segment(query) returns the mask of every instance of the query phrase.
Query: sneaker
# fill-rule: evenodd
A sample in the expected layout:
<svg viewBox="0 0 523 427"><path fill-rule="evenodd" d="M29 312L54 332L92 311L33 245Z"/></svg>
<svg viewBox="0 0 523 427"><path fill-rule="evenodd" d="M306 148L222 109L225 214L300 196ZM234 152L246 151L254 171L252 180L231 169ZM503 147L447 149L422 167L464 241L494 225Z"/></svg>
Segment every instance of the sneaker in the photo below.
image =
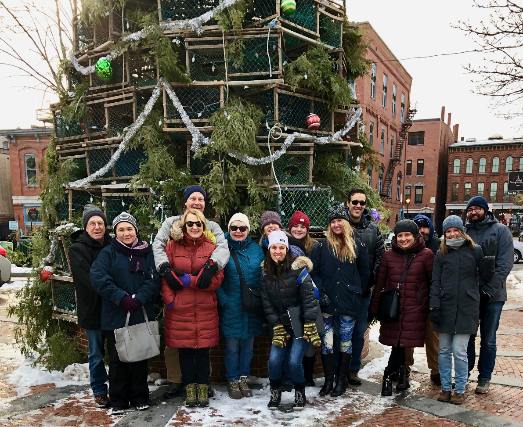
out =
<svg viewBox="0 0 523 427"><path fill-rule="evenodd" d="M252 392L249 387L247 380L247 376L241 376L240 379L239 384L239 388L241 392L242 396L246 397L250 397L252 396Z"/></svg>
<svg viewBox="0 0 523 427"><path fill-rule="evenodd" d="M198 401L197 398L197 384L193 383L194 384L188 384L185 388L186 396L184 404L188 407L193 407L197 406Z"/></svg>
<svg viewBox="0 0 523 427"><path fill-rule="evenodd" d="M163 397L166 399L170 399L175 397L180 394L184 391L184 388L181 382L179 383L170 383L168 389L164 392Z"/></svg>
<svg viewBox="0 0 523 427"><path fill-rule="evenodd" d="M136 410L140 411L144 411L149 409L149 405L145 404L140 404L135 406Z"/></svg>
<svg viewBox="0 0 523 427"><path fill-rule="evenodd" d="M486 379L482 378L483 379L478 379L478 384L476 388L475 393L482 394L487 394L489 391L490 381Z"/></svg>
<svg viewBox="0 0 523 427"><path fill-rule="evenodd" d="M240 389L240 382L238 381L229 381L227 386L229 395L231 399L240 399L243 397L243 393Z"/></svg>
<svg viewBox="0 0 523 427"><path fill-rule="evenodd" d="M441 377L439 373L435 374L431 374L430 377L431 381L437 385L441 386Z"/></svg>
<svg viewBox="0 0 523 427"><path fill-rule="evenodd" d="M95 395L94 398L95 401L97 406L101 408L106 408L110 407L110 402L106 394L98 394L100 395Z"/></svg>
<svg viewBox="0 0 523 427"><path fill-rule="evenodd" d="M208 394L209 386L206 384L199 384L197 388L198 400L198 406L201 407L208 407L209 405L209 398Z"/></svg>
<svg viewBox="0 0 523 427"><path fill-rule="evenodd" d="M450 401L450 403L458 405L460 405L464 402L465 398L465 394L463 393L454 393Z"/></svg>
<svg viewBox="0 0 523 427"><path fill-rule="evenodd" d="M443 391L443 389L437 399L438 401L443 402L450 402L451 400L451 391Z"/></svg>
<svg viewBox="0 0 523 427"><path fill-rule="evenodd" d="M353 370L349 370L348 375L348 380L349 384L353 385L358 386L362 384L362 382L358 375L358 371Z"/></svg>

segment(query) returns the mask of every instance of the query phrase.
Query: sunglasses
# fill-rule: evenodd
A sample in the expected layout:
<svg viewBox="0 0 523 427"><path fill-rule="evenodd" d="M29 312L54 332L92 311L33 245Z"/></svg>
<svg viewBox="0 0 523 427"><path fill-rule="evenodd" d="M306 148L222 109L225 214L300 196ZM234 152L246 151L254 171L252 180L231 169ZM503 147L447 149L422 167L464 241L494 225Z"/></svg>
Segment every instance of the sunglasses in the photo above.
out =
<svg viewBox="0 0 523 427"><path fill-rule="evenodd" d="M197 221L195 222L191 221L187 221L186 223L187 227L192 228L195 224L198 228L201 227L202 227L202 225L201 221Z"/></svg>
<svg viewBox="0 0 523 427"><path fill-rule="evenodd" d="M237 231L238 229L242 232L244 232L248 229L247 226L237 226L231 225L230 228L231 231Z"/></svg>
<svg viewBox="0 0 523 427"><path fill-rule="evenodd" d="M366 205L366 201L364 201L352 200L351 203L353 206L357 206L358 204L362 206L365 206Z"/></svg>

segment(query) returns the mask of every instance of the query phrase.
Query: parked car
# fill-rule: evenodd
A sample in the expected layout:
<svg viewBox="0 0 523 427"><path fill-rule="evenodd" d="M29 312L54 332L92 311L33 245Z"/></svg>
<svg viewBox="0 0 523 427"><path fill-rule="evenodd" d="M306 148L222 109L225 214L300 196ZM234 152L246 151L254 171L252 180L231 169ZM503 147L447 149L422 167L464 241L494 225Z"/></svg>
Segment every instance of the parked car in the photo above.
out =
<svg viewBox="0 0 523 427"><path fill-rule="evenodd" d="M391 249L391 241L395 234L393 233L395 232L390 232L388 236L385 239L385 246L387 250L390 249Z"/></svg>
<svg viewBox="0 0 523 427"><path fill-rule="evenodd" d="M514 246L514 263L519 263L523 258L523 243L519 241L515 241L513 242Z"/></svg>

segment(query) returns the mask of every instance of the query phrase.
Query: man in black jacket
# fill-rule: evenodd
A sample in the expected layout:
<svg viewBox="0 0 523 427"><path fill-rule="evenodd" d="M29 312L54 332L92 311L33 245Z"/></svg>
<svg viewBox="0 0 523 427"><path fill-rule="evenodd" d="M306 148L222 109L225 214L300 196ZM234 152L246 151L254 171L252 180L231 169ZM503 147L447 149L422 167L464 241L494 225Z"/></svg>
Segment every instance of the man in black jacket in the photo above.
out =
<svg viewBox="0 0 523 427"><path fill-rule="evenodd" d="M370 275L368 284L356 321L352 337L353 352L348 375L350 385L361 385L361 380L358 376L358 372L361 366L361 355L364 344L364 335L367 328L367 313L370 300L370 295L375 283L378 268L381 258L385 251L384 241L381 232L371 216L365 208L367 197L365 191L361 189L352 189L349 194L347 203L350 222L360 240L367 249L369 255Z"/></svg>
<svg viewBox="0 0 523 427"><path fill-rule="evenodd" d="M107 220L103 212L96 206L89 204L84 207L83 218L84 230L78 230L71 235L72 245L69 250L69 257L77 299L77 305L78 325L86 330L89 347L89 357L90 383L96 403L100 407L109 407L106 383L108 379L103 360L105 353L104 341L105 335L101 328L101 298L91 286L90 277L90 268L103 248L111 244L111 238L106 232Z"/></svg>

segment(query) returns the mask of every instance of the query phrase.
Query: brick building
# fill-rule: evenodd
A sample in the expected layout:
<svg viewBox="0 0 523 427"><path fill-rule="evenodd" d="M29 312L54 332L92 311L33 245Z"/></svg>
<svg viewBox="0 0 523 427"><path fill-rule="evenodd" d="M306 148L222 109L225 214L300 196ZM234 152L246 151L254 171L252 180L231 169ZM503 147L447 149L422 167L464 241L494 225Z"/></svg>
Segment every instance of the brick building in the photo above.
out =
<svg viewBox="0 0 523 427"><path fill-rule="evenodd" d="M442 222L445 217L445 211L447 180L448 156L448 147L458 139L459 125L455 125L451 130L451 114L449 113L445 124L445 107L441 107L441 118L413 120L408 135L408 143L406 147L405 192L404 203L409 198L408 213L406 208L403 216L411 218L418 214L423 214L429 217L435 225L437 233L441 233Z"/></svg>
<svg viewBox="0 0 523 427"><path fill-rule="evenodd" d="M11 169L10 167L9 146L7 139L0 137L0 240L6 240L8 235L10 234L9 227L9 221L14 219L14 214L12 200Z"/></svg>
<svg viewBox="0 0 523 427"><path fill-rule="evenodd" d="M507 139L503 139L501 135L494 134L487 140L477 140L472 138L449 145L447 189L447 201L446 205L447 215L453 214L462 216L467 203L470 198L479 195L484 197L488 200L490 209L500 221L510 221L511 217L519 220L523 213L522 207L512 204L512 197L508 193L508 171L523 171L523 137Z"/></svg>
<svg viewBox="0 0 523 427"><path fill-rule="evenodd" d="M30 129L1 130L0 135L6 138L8 142L9 148L12 188L12 202L14 213L14 219L19 222L19 227L23 234L30 234L32 230L42 225L42 219L40 210L41 202L39 198L41 191L38 185L39 174L38 169L38 164L44 155L51 135L53 131L51 128L39 128L35 127Z"/></svg>
<svg viewBox="0 0 523 427"><path fill-rule="evenodd" d="M405 149L408 126L410 122L409 107L412 78L373 28L368 21L356 24L361 28L366 31L365 38L371 44L367 52L367 58L372 60L371 76L360 77L356 82L356 95L361 104L363 112L362 118L365 123L365 130L374 149L379 152L378 156L381 164L378 170L368 170L368 183L380 193L387 209L393 212L389 220L389 226L393 227L400 216L404 198L402 192L405 173Z"/></svg>

